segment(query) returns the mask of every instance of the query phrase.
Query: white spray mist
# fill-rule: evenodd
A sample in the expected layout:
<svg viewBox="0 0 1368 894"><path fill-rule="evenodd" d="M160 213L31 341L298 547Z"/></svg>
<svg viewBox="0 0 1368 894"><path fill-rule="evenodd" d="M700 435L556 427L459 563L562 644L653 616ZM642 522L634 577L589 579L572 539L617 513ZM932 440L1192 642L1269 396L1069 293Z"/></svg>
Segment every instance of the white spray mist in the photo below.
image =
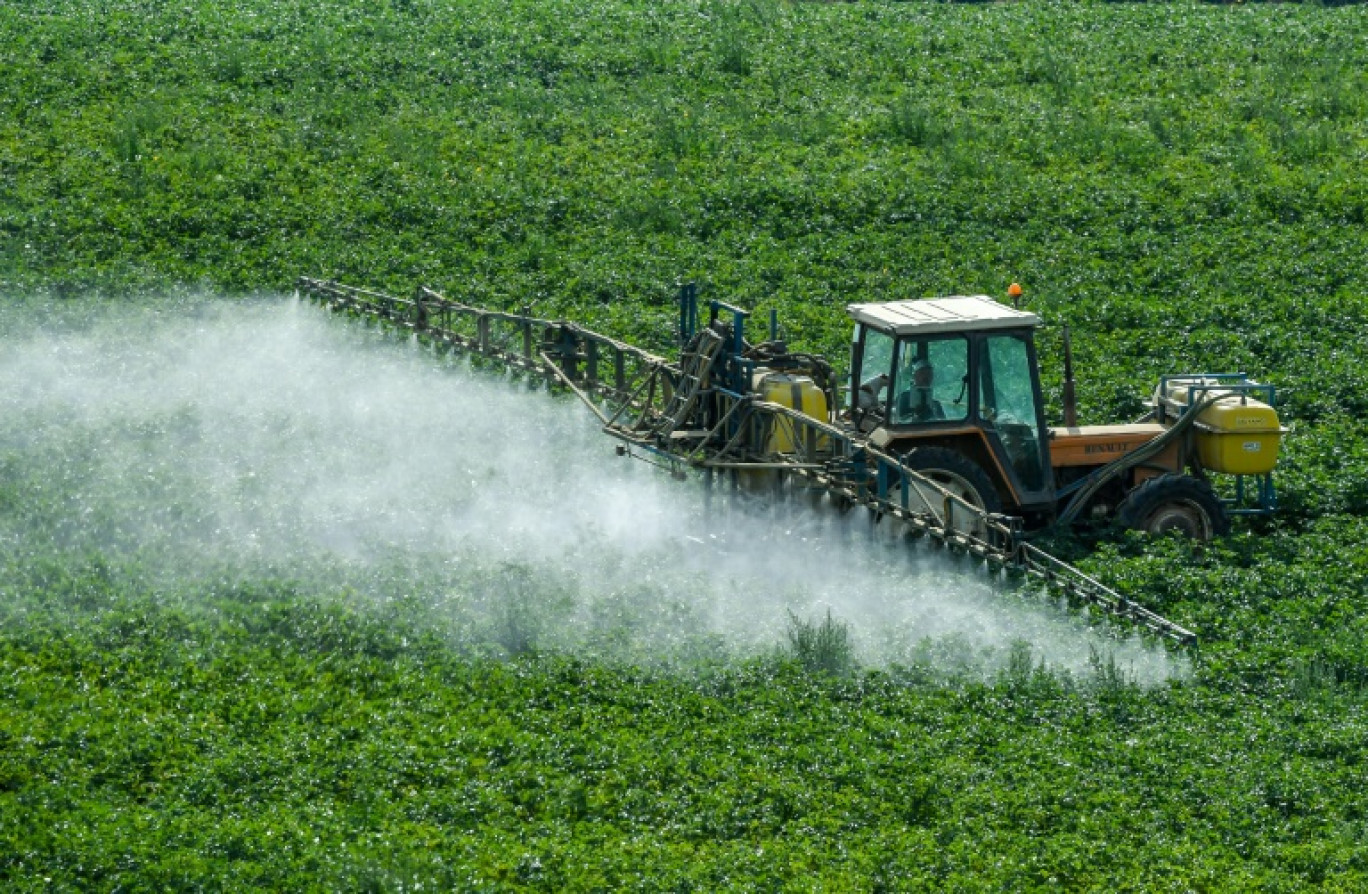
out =
<svg viewBox="0 0 1368 894"><path fill-rule="evenodd" d="M819 620L827 614L848 625L862 666L933 661L976 672L994 672L1026 644L1035 662L1083 676L1100 653L1140 683L1154 683L1184 672L1183 663L1158 646L1093 631L1045 600L1004 591L984 569L868 533L866 518L826 516L798 503L740 506L708 495L697 481L677 482L641 463L620 459L583 407L507 377L451 362L412 342L289 299L233 302L203 300L86 309L80 324L41 325L42 304L11 312L0 365L0 445L11 456L53 456L70 498L69 546L154 557L151 571L169 581L247 563L308 579L325 568L328 584L376 600L413 600L457 638L643 660L750 654L782 643L791 618Z"/></svg>

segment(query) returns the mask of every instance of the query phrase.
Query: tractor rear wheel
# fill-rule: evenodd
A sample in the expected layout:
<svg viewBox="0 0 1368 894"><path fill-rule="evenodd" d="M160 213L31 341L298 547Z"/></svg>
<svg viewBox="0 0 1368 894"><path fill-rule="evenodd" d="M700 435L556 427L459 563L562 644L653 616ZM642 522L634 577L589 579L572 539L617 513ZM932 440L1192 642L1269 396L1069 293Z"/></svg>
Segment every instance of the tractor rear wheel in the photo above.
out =
<svg viewBox="0 0 1368 894"><path fill-rule="evenodd" d="M1178 531L1196 540L1207 541L1229 533L1230 521L1220 500L1208 482L1186 475L1166 474L1147 480L1128 494L1118 508L1117 519L1125 527L1155 535Z"/></svg>
<svg viewBox="0 0 1368 894"><path fill-rule="evenodd" d="M911 449L900 457L901 464L922 475L970 505L987 513L1001 512L1001 501L990 477L977 463L962 454L947 448L935 446L924 446ZM929 510L940 518L943 514L944 499L938 494L919 495L925 488L919 489L914 486L909 495L908 508L914 511ZM958 519L953 519L950 528L982 538L986 535L985 527L977 518L961 512ZM890 490L889 500L901 506L901 484L896 482Z"/></svg>

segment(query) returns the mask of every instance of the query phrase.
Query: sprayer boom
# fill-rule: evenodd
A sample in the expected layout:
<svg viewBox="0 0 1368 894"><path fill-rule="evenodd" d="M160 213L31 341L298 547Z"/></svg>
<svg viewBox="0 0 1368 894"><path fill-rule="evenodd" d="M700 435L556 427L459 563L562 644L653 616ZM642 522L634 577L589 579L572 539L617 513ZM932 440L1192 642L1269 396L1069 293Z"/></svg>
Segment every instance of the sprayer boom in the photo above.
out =
<svg viewBox="0 0 1368 894"><path fill-rule="evenodd" d="M862 505L876 523L901 526L909 536L981 558L989 568L1027 577L1187 646L1196 642L1194 633L1143 608L1095 579L1024 540L1022 518L993 510L951 476L919 466L916 458L889 450L877 433L836 412L838 386L830 365L820 357L792 352L774 338L754 346L745 340L746 311L718 301L708 302L708 324L699 326L697 293L689 286L681 293L678 361L671 361L569 322L475 308L421 286L408 299L307 277L297 281L300 293L333 309L381 320L424 338L559 383L580 397L619 445L617 452L653 461L680 475L696 468L711 487L723 475L736 489L758 494L799 495L842 511Z"/></svg>

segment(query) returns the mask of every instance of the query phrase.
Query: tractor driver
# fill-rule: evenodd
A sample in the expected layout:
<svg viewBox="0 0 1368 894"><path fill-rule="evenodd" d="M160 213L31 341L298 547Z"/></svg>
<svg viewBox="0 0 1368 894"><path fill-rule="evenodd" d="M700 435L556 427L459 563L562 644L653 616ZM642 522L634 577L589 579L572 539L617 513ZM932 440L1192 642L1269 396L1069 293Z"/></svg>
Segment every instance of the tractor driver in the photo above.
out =
<svg viewBox="0 0 1368 894"><path fill-rule="evenodd" d="M934 369L925 357L918 357L910 365L910 383L898 396L896 407L898 421L914 423L946 419L942 405L933 397Z"/></svg>

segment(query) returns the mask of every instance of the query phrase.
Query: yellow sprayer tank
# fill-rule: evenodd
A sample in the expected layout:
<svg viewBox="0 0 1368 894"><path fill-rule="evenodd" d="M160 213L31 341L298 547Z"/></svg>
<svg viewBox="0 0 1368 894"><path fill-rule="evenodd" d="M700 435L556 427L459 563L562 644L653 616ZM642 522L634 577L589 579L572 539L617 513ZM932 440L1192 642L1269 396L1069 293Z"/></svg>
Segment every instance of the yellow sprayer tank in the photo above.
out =
<svg viewBox="0 0 1368 894"><path fill-rule="evenodd" d="M791 408L822 422L827 422L829 417L826 395L811 377L780 372L762 367L755 370L752 380L752 387L761 400ZM803 437L806 429L787 423L787 418L778 418L763 437L765 453L788 454L797 452L798 439ZM828 448L828 437L820 434L810 448L819 450Z"/></svg>
<svg viewBox="0 0 1368 894"><path fill-rule="evenodd" d="M1283 431L1275 409L1268 403L1255 398L1250 392L1268 394L1271 400L1271 389L1243 380L1233 384L1225 380L1194 377L1175 377L1164 380L1159 397L1166 410L1176 415L1191 404L1215 397L1216 401L1200 412L1195 423L1195 441L1199 459L1203 468L1222 473L1244 475L1261 475L1271 473L1276 463Z"/></svg>

